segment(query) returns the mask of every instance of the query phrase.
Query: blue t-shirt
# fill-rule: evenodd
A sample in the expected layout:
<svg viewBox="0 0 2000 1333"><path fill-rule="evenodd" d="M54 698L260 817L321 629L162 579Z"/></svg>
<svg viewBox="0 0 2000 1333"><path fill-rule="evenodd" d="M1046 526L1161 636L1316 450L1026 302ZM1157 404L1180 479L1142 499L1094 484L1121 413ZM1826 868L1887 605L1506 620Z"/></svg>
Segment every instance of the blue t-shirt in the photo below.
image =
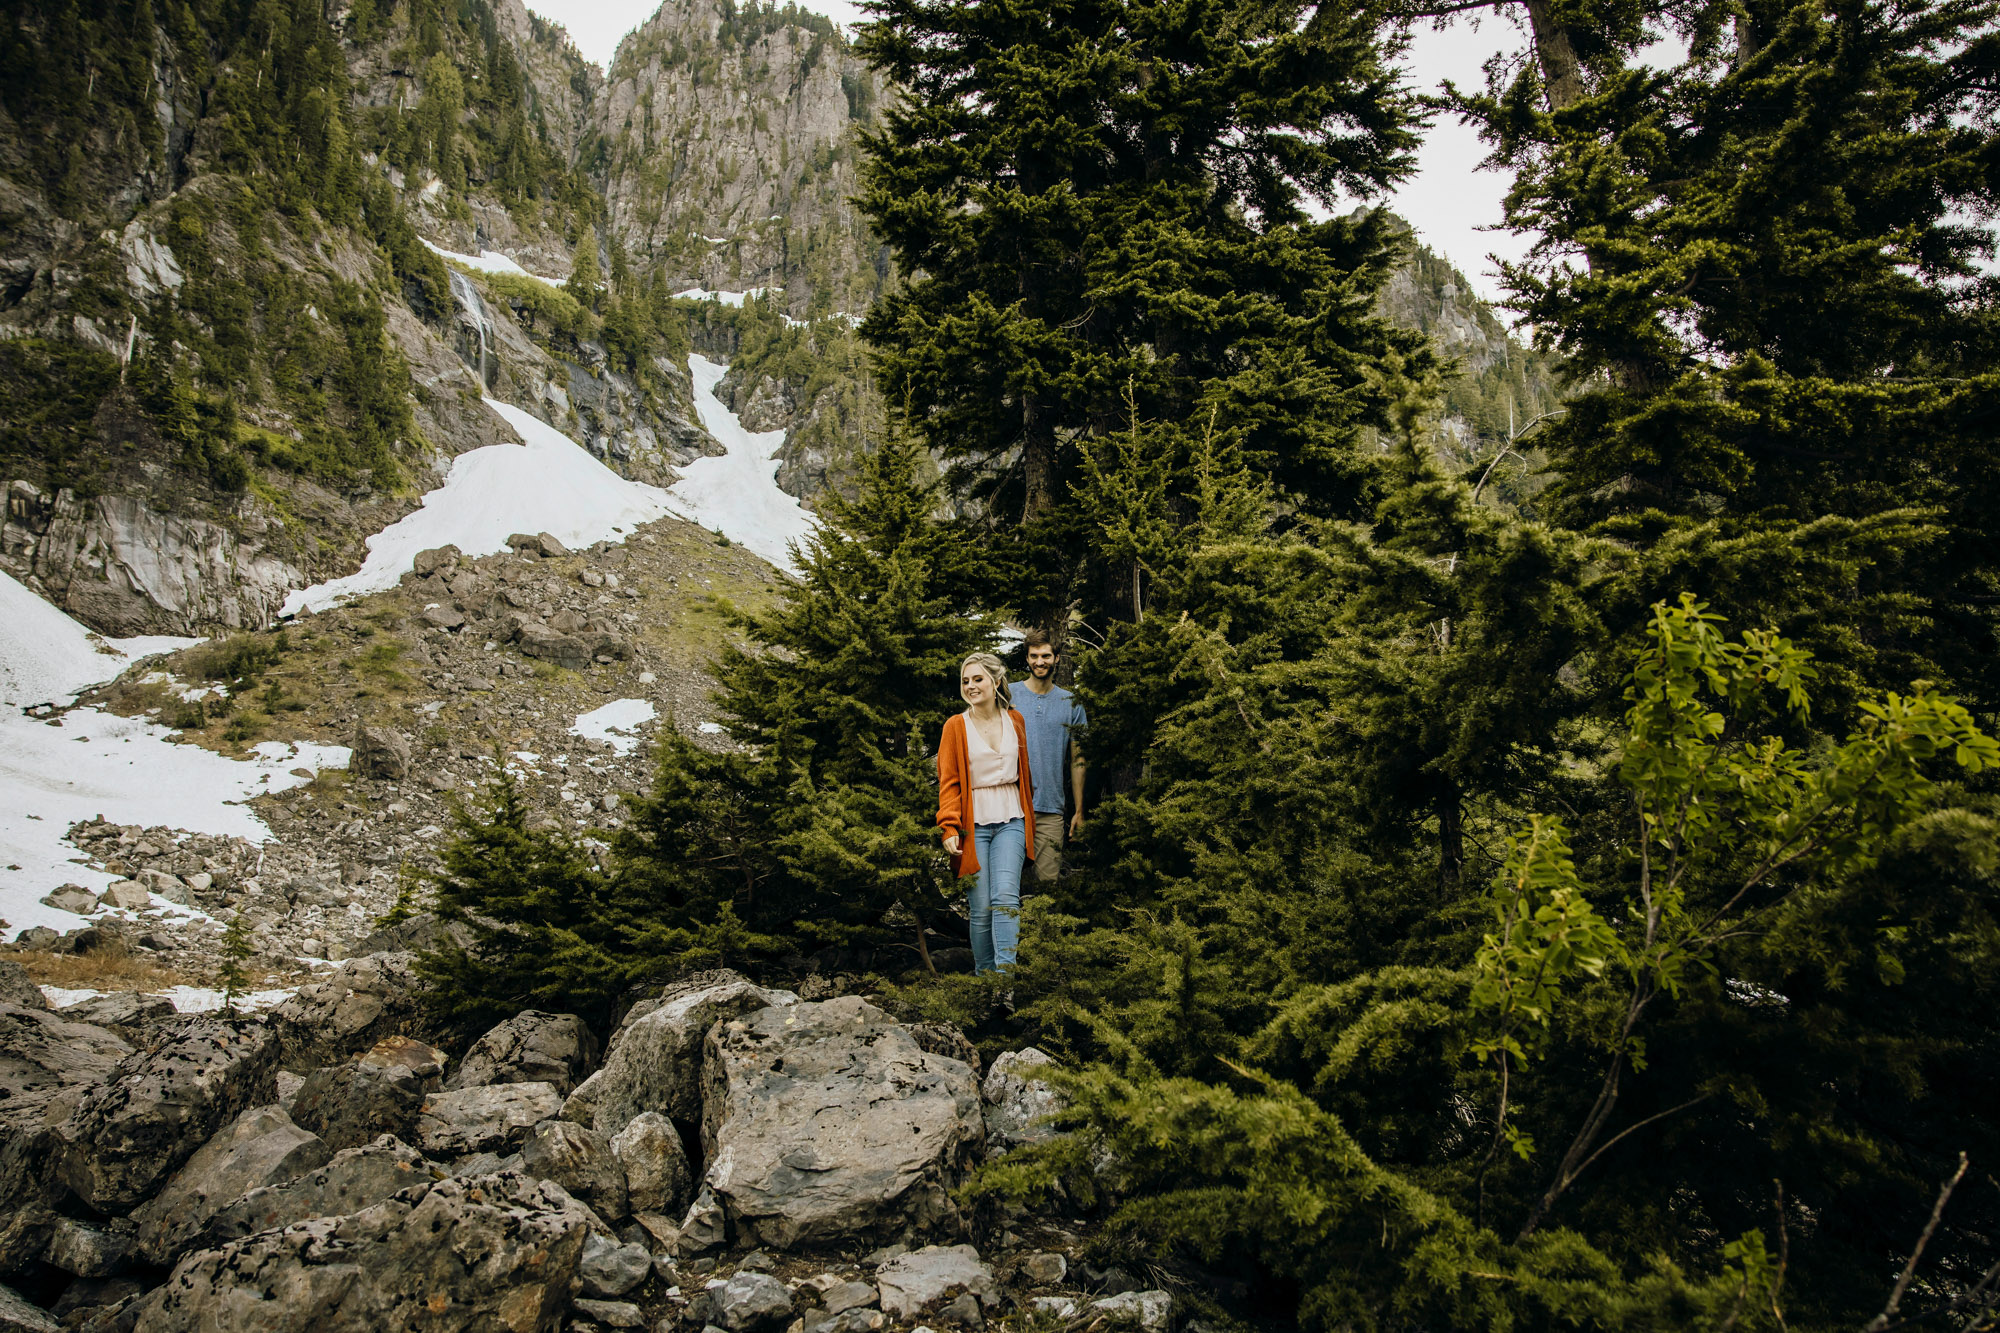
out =
<svg viewBox="0 0 2000 1333"><path fill-rule="evenodd" d="M1066 689L1053 685L1046 694L1038 694L1023 684L1010 691L1013 707L1022 714L1025 724L1035 812L1061 815L1068 805L1070 746L1087 725L1085 710Z"/></svg>

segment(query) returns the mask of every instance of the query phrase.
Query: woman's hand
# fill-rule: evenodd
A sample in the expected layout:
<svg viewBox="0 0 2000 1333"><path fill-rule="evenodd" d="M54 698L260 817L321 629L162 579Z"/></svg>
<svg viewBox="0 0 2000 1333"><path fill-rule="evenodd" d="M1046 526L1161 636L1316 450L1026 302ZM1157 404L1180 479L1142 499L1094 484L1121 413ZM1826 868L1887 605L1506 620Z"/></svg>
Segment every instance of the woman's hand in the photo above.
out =
<svg viewBox="0 0 2000 1333"><path fill-rule="evenodd" d="M943 844L948 855L956 857L960 854L961 838L959 834L953 833L945 837Z"/></svg>

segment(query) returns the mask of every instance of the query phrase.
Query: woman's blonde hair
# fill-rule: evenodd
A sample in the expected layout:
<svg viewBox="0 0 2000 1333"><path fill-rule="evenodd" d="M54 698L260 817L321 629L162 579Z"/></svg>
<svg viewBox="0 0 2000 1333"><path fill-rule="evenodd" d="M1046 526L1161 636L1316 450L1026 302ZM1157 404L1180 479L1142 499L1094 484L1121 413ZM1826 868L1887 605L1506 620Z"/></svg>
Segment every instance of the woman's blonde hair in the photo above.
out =
<svg viewBox="0 0 2000 1333"><path fill-rule="evenodd" d="M979 652L968 656L961 664L961 677L967 667L980 666L995 684L996 701L1002 709L1011 709L1011 696L1005 667L997 656L988 652Z"/></svg>

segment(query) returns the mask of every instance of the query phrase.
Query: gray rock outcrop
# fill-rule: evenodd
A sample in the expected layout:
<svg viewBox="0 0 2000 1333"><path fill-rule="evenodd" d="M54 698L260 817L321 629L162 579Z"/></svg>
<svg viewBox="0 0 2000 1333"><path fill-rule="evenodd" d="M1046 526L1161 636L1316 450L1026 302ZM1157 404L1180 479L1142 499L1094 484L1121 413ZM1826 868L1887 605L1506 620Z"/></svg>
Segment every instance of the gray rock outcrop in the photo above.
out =
<svg viewBox="0 0 2000 1333"><path fill-rule="evenodd" d="M563 1118L587 1124L606 1136L615 1135L640 1113L653 1110L690 1129L702 1121L702 1066L704 1037L714 1023L771 1006L795 1003L792 993L763 988L732 972L709 973L669 987L658 999L636 1007L610 1041L603 1066L581 1084L563 1105Z"/></svg>
<svg viewBox="0 0 2000 1333"><path fill-rule="evenodd" d="M557 1116L563 1101L550 1083L520 1083L436 1093L426 1099L417 1126L418 1147L432 1156L453 1157L476 1153L512 1151L522 1146L540 1121Z"/></svg>
<svg viewBox="0 0 2000 1333"><path fill-rule="evenodd" d="M594 1232L585 1242L578 1275L585 1293L594 1298L610 1298L623 1295L641 1284L652 1271L652 1259L645 1246L635 1243L623 1243Z"/></svg>
<svg viewBox="0 0 2000 1333"><path fill-rule="evenodd" d="M28 1009L50 1009L46 998L21 964L8 959L0 959L0 1004L13 1005Z"/></svg>
<svg viewBox="0 0 2000 1333"><path fill-rule="evenodd" d="M754 1333L758 1331L782 1328L793 1316L793 1304L785 1285L767 1273L740 1271L706 1294L713 1308L714 1322L734 1333Z"/></svg>
<svg viewBox="0 0 2000 1333"><path fill-rule="evenodd" d="M281 1108L273 1105L249 1109L202 1145L154 1197L133 1211L139 1253L154 1264L168 1264L201 1233L215 1213L252 1190L287 1182L326 1163L332 1154L320 1139L294 1124Z"/></svg>
<svg viewBox="0 0 2000 1333"><path fill-rule="evenodd" d="M165 1029L151 1046L122 1060L108 1080L91 1088L57 1130L61 1179L82 1202L101 1212L126 1212L148 1198L214 1134L248 1108L274 1102L278 1047L273 1034L262 1022L190 1016Z"/></svg>
<svg viewBox="0 0 2000 1333"><path fill-rule="evenodd" d="M1055 1064L1052 1058L1032 1046L1022 1050L1004 1053L994 1060L984 1079L982 1093L986 1103L985 1115L988 1153L998 1153L1027 1144L1046 1141L1058 1133L1046 1120L1064 1106L1061 1096L1038 1074Z"/></svg>
<svg viewBox="0 0 2000 1333"><path fill-rule="evenodd" d="M387 727L363 725L358 727L352 745L351 771L357 776L393 782L402 781L408 774L410 758L409 740L399 732Z"/></svg>
<svg viewBox="0 0 2000 1333"><path fill-rule="evenodd" d="M27 1007L0 1002L0 1131L39 1124L53 1099L66 1090L88 1088L105 1079L120 1060L132 1054L132 1046L120 1036L101 1027L47 1011L46 1006Z"/></svg>
<svg viewBox="0 0 2000 1333"><path fill-rule="evenodd" d="M530 1010L510 1018L478 1038L444 1085L449 1090L509 1083L546 1082L567 1096L597 1057L597 1042L579 1016Z"/></svg>
<svg viewBox="0 0 2000 1333"><path fill-rule="evenodd" d="M128 1040L136 1040L154 1026L174 1019L176 1012L172 1001L163 996L132 992L113 992L95 996L65 1007L59 1012L64 1019L92 1024L116 1031Z"/></svg>
<svg viewBox="0 0 2000 1333"><path fill-rule="evenodd" d="M538 1124L521 1148L521 1170L526 1174L557 1183L608 1222L617 1222L628 1215L626 1171L607 1141L588 1127L561 1120L548 1120Z"/></svg>
<svg viewBox="0 0 2000 1333"><path fill-rule="evenodd" d="M442 1333L553 1329L567 1303L591 1220L589 1212L551 1183L503 1174L420 1184L352 1215L317 1219L258 1234L185 1257L166 1284L144 1298L134 1324L135 1333L370 1333L417 1328Z"/></svg>
<svg viewBox="0 0 2000 1333"><path fill-rule="evenodd" d="M1001 1293L999 1282L972 1245L929 1246L888 1260L880 1266L876 1274L882 1311L901 1319L913 1319L964 1294L971 1294L986 1306L998 1305Z"/></svg>
<svg viewBox="0 0 2000 1333"><path fill-rule="evenodd" d="M209 1219L200 1242L211 1248L254 1233L281 1228L315 1218L344 1216L368 1208L411 1186L442 1177L442 1173L414 1149L387 1135L367 1145L337 1152L326 1164L286 1182L256 1188L226 1204Z"/></svg>
<svg viewBox="0 0 2000 1333"><path fill-rule="evenodd" d="M294 1098L290 1113L298 1124L323 1138L331 1150L357 1148L385 1134L401 1138L412 1137L426 1096L438 1090L444 1061L439 1051L413 1038L398 1035L384 1038L356 1060L309 1074Z"/></svg>
<svg viewBox="0 0 2000 1333"><path fill-rule="evenodd" d="M62 1325L47 1311L31 1303L10 1288L0 1284L0 1333L62 1333Z"/></svg>
<svg viewBox="0 0 2000 1333"><path fill-rule="evenodd" d="M421 1009L417 996L418 982L409 953L384 953L349 960L325 978L305 986L271 1012L267 1019L279 1039L281 1067L303 1075L365 1052L386 1036L410 1034L421 1022Z"/></svg>
<svg viewBox="0 0 2000 1333"><path fill-rule="evenodd" d="M905 1028L858 996L769 1009L718 1025L707 1042L703 1131L707 1187L727 1213L736 1241L789 1249L956 1234L962 1222L949 1196L984 1141L979 1094L970 1070L961 1062L922 1051Z"/></svg>
<svg viewBox="0 0 2000 1333"><path fill-rule="evenodd" d="M1167 1290L1150 1290L1125 1292L1091 1301L1087 1308L1108 1316L1111 1323L1138 1327L1148 1333L1165 1333L1170 1326L1174 1303L1172 1294Z"/></svg>
<svg viewBox="0 0 2000 1333"><path fill-rule="evenodd" d="M688 1204L694 1181L678 1131L668 1119L655 1111L638 1114L611 1141L611 1148L624 1169L628 1195L628 1205L633 1214L650 1213L679 1216Z"/></svg>

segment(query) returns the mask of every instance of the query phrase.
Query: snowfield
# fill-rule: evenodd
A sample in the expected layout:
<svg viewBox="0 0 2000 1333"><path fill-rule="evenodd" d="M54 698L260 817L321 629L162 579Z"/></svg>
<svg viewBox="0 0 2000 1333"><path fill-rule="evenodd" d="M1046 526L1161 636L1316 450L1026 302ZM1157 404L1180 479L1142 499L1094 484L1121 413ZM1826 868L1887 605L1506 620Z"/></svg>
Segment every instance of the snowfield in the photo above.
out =
<svg viewBox="0 0 2000 1333"><path fill-rule="evenodd" d="M805 541L815 529L816 521L797 499L779 489L775 479L779 464L775 456L784 441L784 431L750 433L714 392L728 367L696 354L689 357L697 413L704 428L728 450L725 455L698 459L683 468L681 480L668 492L677 510L687 519L716 530L788 572L795 568L788 547Z"/></svg>
<svg viewBox="0 0 2000 1333"><path fill-rule="evenodd" d="M117 877L77 864L78 851L64 840L70 824L102 814L116 822L267 840L267 826L239 802L263 792L282 790L309 780L292 772L346 767L350 752L342 747L264 743L251 761L234 760L194 746L173 744L165 727L81 707L47 720L29 716L22 709L46 703L65 704L84 689L117 676L136 654L186 646L198 640L160 638L106 642L14 580L0 573L0 755L0 914L10 934L34 925L71 930L84 918L40 904L40 898L65 882L100 890ZM156 898L156 905L177 912L186 911Z"/></svg>
<svg viewBox="0 0 2000 1333"><path fill-rule="evenodd" d="M199 639L158 636L110 640L94 634L10 576L0 572L0 650L0 701L11 711L42 704L65 703L89 687L114 679L137 659L194 645Z"/></svg>
<svg viewBox="0 0 2000 1333"><path fill-rule="evenodd" d="M483 273L504 274L530 278L553 287L563 286L562 280L549 278L529 272L510 257L495 251L483 251L476 256L450 251L420 237L421 243L439 257Z"/></svg>
<svg viewBox="0 0 2000 1333"><path fill-rule="evenodd" d="M323 610L350 598L395 587L419 551L454 544L468 557L504 552L509 534L549 532L571 548L621 536L669 512L668 492L618 476L569 437L517 407L486 398L485 403L514 429L524 444L491 445L454 458L445 485L424 495L421 508L366 540L368 555L357 573L291 593L283 606L282 615Z"/></svg>

